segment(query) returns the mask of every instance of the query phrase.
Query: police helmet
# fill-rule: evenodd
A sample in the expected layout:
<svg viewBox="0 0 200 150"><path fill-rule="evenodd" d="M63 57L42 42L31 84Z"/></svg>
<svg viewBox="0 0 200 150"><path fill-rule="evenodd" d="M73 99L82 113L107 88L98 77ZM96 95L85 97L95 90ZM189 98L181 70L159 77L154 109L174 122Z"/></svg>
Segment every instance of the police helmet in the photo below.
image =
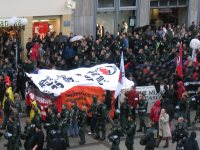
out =
<svg viewBox="0 0 200 150"><path fill-rule="evenodd" d="M128 131L129 129L128 125L126 125L123 127L123 131Z"/></svg>
<svg viewBox="0 0 200 150"><path fill-rule="evenodd" d="M50 127L50 123L45 123L44 125L44 129L46 129L46 130Z"/></svg>
<svg viewBox="0 0 200 150"><path fill-rule="evenodd" d="M56 130L51 130L50 133L52 136L56 135L57 131L56 133Z"/></svg>
<svg viewBox="0 0 200 150"><path fill-rule="evenodd" d="M142 146L146 145L146 141L143 139L146 137L142 137L140 141L140 145L144 145Z"/></svg>
<svg viewBox="0 0 200 150"><path fill-rule="evenodd" d="M180 110L180 106L178 104L175 108L175 112L179 112Z"/></svg>
<svg viewBox="0 0 200 150"><path fill-rule="evenodd" d="M6 140L10 140L12 138L12 134L8 132L5 132L4 135L4 137Z"/></svg>
<svg viewBox="0 0 200 150"><path fill-rule="evenodd" d="M20 138L23 140L27 139L26 138L24 131L23 133L20 133Z"/></svg>
<svg viewBox="0 0 200 150"><path fill-rule="evenodd" d="M182 146L178 146L177 145L176 150L184 150L184 147Z"/></svg>
<svg viewBox="0 0 200 150"><path fill-rule="evenodd" d="M116 115L114 116L119 116L120 114L120 109L115 109L114 114Z"/></svg>
<svg viewBox="0 0 200 150"><path fill-rule="evenodd" d="M138 109L138 113L141 115L146 113L146 109Z"/></svg>
<svg viewBox="0 0 200 150"><path fill-rule="evenodd" d="M109 141L114 142L117 140L118 140L118 135L113 135L109 137Z"/></svg>
<svg viewBox="0 0 200 150"><path fill-rule="evenodd" d="M30 126L32 129L36 128L35 124L32 123Z"/></svg>

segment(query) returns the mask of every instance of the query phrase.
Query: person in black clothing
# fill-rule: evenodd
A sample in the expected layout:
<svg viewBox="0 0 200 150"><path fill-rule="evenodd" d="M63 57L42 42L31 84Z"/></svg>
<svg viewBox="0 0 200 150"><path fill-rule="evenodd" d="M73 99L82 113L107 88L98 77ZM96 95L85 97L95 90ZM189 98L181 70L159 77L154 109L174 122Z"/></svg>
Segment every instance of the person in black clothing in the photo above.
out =
<svg viewBox="0 0 200 150"><path fill-rule="evenodd" d="M51 39L50 41L51 37L50 32L48 31L46 36L44 37L45 41L46 39L47 47L51 47L50 46Z"/></svg>
<svg viewBox="0 0 200 150"><path fill-rule="evenodd" d="M41 126L36 126L36 133L33 138L31 144L31 146L32 150L43 150L44 138L44 134L42 130Z"/></svg>
<svg viewBox="0 0 200 150"><path fill-rule="evenodd" d="M49 100L49 107L45 108L45 110L48 114L48 111L47 111L50 106L54 107L53 108L53 112L56 116L58 113L57 108L54 103L54 100Z"/></svg>
<svg viewBox="0 0 200 150"><path fill-rule="evenodd" d="M24 71L22 67L18 67L20 68L17 68L17 86L16 93L19 93L20 90L21 95L23 100L25 100L24 87L25 89L25 81L26 75L25 77Z"/></svg>
<svg viewBox="0 0 200 150"><path fill-rule="evenodd" d="M4 96L5 92L5 86L6 82L4 81L4 77L2 74L0 77L0 103L4 102L3 101Z"/></svg>
<svg viewBox="0 0 200 150"><path fill-rule="evenodd" d="M184 145L185 150L199 150L198 142L195 140L196 136L196 132L192 131L190 135L190 137L185 140L185 147Z"/></svg>
<svg viewBox="0 0 200 150"><path fill-rule="evenodd" d="M27 44L26 45L27 53L27 57L30 58L30 55L28 55L30 51L30 50L34 45L34 44L31 39L32 38L29 38Z"/></svg>
<svg viewBox="0 0 200 150"><path fill-rule="evenodd" d="M2 128L0 128L1 129L6 129L7 122L9 119L10 113L11 115L10 105L12 102L12 101L9 97L9 93L5 93L6 101L5 99L4 106L4 120L3 121Z"/></svg>
<svg viewBox="0 0 200 150"><path fill-rule="evenodd" d="M111 106L112 108L111 104L112 98L111 100L112 96L110 93L110 90L106 90L105 93L104 97L105 95L105 99L104 104L108 105L107 106L107 114L106 118L108 119L112 126L114 126L115 125L112 119L111 120L109 113L110 115Z"/></svg>
<svg viewBox="0 0 200 150"><path fill-rule="evenodd" d="M11 50L9 44L9 43L10 42L6 41L4 46L3 49L2 53L4 56L4 58L7 58L9 55Z"/></svg>
<svg viewBox="0 0 200 150"><path fill-rule="evenodd" d="M50 147L54 149L52 150L66 150L67 146L66 148L66 142L65 138L62 138L61 136L61 132L59 129L56 133L57 135L58 136L51 141L51 146Z"/></svg>

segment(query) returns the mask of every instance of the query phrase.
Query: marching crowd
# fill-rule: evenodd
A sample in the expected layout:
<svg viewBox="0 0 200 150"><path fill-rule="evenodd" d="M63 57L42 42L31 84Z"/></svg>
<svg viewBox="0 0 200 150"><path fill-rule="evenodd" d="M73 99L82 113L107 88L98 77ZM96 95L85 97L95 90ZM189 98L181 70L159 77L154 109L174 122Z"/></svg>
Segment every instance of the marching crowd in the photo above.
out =
<svg viewBox="0 0 200 150"><path fill-rule="evenodd" d="M135 82L135 86L154 85L158 93L160 92L160 84L164 85L165 92L151 109L150 118L153 121L146 126L145 120L147 112L148 103L143 92L140 96L135 90L134 85L130 91L125 93L125 97L120 107L120 115L116 109L115 116L119 115L119 119L112 120L109 115L111 108L111 96L109 91L105 91L105 99L97 101L97 97L93 97L93 102L88 112L85 106L79 109L75 100L72 101L72 107L69 111L66 104L62 104L62 112L58 112L53 100L49 100L49 107L45 109L47 113L46 122L43 124L47 134L47 145L45 149L63 150L70 146L69 136L76 138L79 136L81 140L78 144L82 145L86 143L85 138L85 131L88 113L92 112L91 125L91 130L88 134L96 134L95 139L105 140L107 137L112 143L112 150L119 150L120 137L127 135L125 144L128 150L133 150L134 140L136 132L135 114L136 109L138 110L140 122L140 126L137 132L143 132L146 134L141 139L140 144L145 146L145 150L152 150L159 145L162 138L165 137L166 142L163 148L169 147L169 139L172 138L172 142L171 147L177 141L177 148L181 148L198 150L198 143L194 140L196 137L196 132L191 132L190 138L187 128L191 125L190 119L191 97L182 84L189 81L200 81L200 64L195 65L192 59L192 49L189 48L190 42L193 38L200 39L200 33L197 29L194 21L187 32L185 24L175 27L170 24L161 26L155 33L151 30L151 26L145 31L141 28L136 35L121 33L115 40L110 33L106 32L105 36L95 40L91 34L76 41L70 40L75 36L70 32L70 37L65 41L56 42L56 39L63 36L61 32L56 38L48 32L42 41L39 34L35 34L33 39L29 38L29 42L26 44L27 54L27 58L23 63L20 57L23 49L14 37L5 41L2 52L5 59L1 61L0 90L0 100L3 107L4 119L1 129L6 130L4 137L9 140L6 145L8 150L18 150L21 143L20 139L25 140L24 146L26 150L42 150L44 142L44 134L41 125L41 109L37 102L33 101L31 106L30 119L26 119L26 125L23 131L20 124L21 104L18 92L20 92L23 100L25 99L24 95L25 81L30 80L25 76L24 72L33 73L36 68L45 69L69 70L81 67L89 67L103 63L115 63L119 68L121 57L121 53L123 50L126 73L126 77ZM181 41L183 45L183 60L185 60L183 67L183 75L182 79L175 73L176 67L175 60L179 53ZM198 89L197 99L196 97L197 112L193 122L195 124L200 115L199 109L200 105L200 89ZM178 111L178 123L174 132L172 133L171 129L174 116L174 110ZM13 69L17 71L16 93L13 95L12 91L13 83ZM106 138L106 122L107 118L112 125L112 130ZM16 51L18 66L16 67ZM102 132L102 136L100 138L100 132ZM197 57L200 57L197 51ZM184 121L187 120L187 125Z"/></svg>

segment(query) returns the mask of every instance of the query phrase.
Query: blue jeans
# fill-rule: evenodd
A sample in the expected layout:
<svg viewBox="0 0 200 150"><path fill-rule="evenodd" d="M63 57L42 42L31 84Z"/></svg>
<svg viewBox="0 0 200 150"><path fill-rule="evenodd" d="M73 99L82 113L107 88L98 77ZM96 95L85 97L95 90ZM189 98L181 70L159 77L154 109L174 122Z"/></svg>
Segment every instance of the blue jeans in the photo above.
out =
<svg viewBox="0 0 200 150"><path fill-rule="evenodd" d="M178 114L178 118L181 117L181 112L179 110ZM178 100L178 104L180 107L180 100Z"/></svg>
<svg viewBox="0 0 200 150"><path fill-rule="evenodd" d="M7 123L9 120L9 115L5 114L4 113L4 118L2 126L2 128L6 128Z"/></svg>
<svg viewBox="0 0 200 150"><path fill-rule="evenodd" d="M70 122L70 135L74 135L74 130L75 132L75 136L76 136L80 135L78 133L78 122Z"/></svg>
<svg viewBox="0 0 200 150"><path fill-rule="evenodd" d="M97 120L96 117L92 116L91 121L91 132L94 133L95 128Z"/></svg>

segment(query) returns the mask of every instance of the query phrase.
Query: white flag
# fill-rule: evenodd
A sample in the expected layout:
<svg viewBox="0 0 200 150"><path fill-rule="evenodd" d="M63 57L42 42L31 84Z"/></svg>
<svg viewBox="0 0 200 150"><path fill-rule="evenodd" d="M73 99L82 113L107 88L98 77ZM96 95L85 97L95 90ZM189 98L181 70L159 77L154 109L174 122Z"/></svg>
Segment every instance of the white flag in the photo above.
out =
<svg viewBox="0 0 200 150"><path fill-rule="evenodd" d="M196 62L196 53L194 47L192 53L192 58L193 62Z"/></svg>
<svg viewBox="0 0 200 150"><path fill-rule="evenodd" d="M123 52L122 50L121 59L120 68L120 72L119 76L118 85L116 89L115 93L114 97L115 96L116 99L119 94L124 84L125 80L124 67Z"/></svg>

